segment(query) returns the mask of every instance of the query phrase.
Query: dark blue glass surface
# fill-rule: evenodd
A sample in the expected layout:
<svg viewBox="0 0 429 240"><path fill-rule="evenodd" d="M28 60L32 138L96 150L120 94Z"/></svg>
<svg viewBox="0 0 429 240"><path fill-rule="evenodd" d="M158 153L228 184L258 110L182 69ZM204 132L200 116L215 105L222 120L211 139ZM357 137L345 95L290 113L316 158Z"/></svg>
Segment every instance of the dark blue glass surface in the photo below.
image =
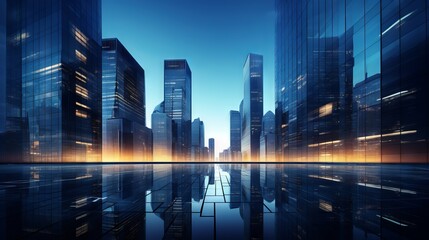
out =
<svg viewBox="0 0 429 240"><path fill-rule="evenodd" d="M0 169L0 239L65 239L69 238L102 239L395 239L428 239L429 235L426 229L429 210L427 203L429 198L429 167L425 165L277 164L235 164L225 165L203 164L185 164L89 165L3 165Z"/></svg>

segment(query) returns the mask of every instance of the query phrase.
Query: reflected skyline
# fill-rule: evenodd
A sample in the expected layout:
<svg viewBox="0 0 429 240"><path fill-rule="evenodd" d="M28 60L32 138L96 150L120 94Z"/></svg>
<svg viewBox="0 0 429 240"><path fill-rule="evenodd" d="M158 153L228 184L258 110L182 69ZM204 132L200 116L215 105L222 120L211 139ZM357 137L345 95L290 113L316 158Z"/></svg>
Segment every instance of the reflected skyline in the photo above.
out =
<svg viewBox="0 0 429 240"><path fill-rule="evenodd" d="M20 239L48 238L135 239L229 239L233 237L237 239L321 239L375 239L384 238L391 239L404 238L423 239L428 237L425 221L429 215L426 203L429 199L429 169L423 165L297 164L177 164L93 165L4 165L0 172L0 200L2 208L0 219L1 238Z"/></svg>

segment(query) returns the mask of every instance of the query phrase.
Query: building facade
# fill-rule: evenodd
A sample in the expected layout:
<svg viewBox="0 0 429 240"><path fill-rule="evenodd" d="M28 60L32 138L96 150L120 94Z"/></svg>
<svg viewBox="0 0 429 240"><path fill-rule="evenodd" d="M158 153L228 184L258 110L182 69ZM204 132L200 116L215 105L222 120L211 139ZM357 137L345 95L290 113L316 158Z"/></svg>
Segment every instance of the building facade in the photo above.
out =
<svg viewBox="0 0 429 240"><path fill-rule="evenodd" d="M192 123L192 137L191 142L192 140L191 147L191 159L194 161L200 161L204 160L204 149L205 145L204 126L204 122L202 121L198 118L196 118Z"/></svg>
<svg viewBox="0 0 429 240"><path fill-rule="evenodd" d="M192 73L186 60L164 60L164 92L165 112L173 121L173 159L177 161L186 160L190 160L191 146L191 124L192 96L191 98L192 90Z"/></svg>
<svg viewBox="0 0 429 240"><path fill-rule="evenodd" d="M153 138L153 161L171 161L173 154L173 141L172 143L173 136L172 119L167 115L169 114L164 113L164 102L163 102L157 106L152 114L151 118Z"/></svg>
<svg viewBox="0 0 429 240"><path fill-rule="evenodd" d="M230 110L230 144L231 160L234 161L240 161L241 159L241 123L242 125L241 119L241 115L239 111Z"/></svg>
<svg viewBox="0 0 429 240"><path fill-rule="evenodd" d="M260 139L260 161L275 161L275 152L276 154L275 147L275 116L273 112L272 111L268 111L263 117L262 122L262 127Z"/></svg>
<svg viewBox="0 0 429 240"><path fill-rule="evenodd" d="M428 42L428 3L424 0L398 1L347 1L343 0L319 1L295 1L277 0L275 75L276 103L276 149L278 159L282 161L369 162L391 162L395 163L418 162L428 162L429 110L427 106L429 99L427 95L429 85L427 84L429 51Z"/></svg>
<svg viewBox="0 0 429 240"><path fill-rule="evenodd" d="M150 129L146 128L145 85L145 74L144 70L131 55L118 39L113 38L111 39L103 39L103 48L102 55L103 59L102 98L103 99L102 110L103 150L103 161L147 161L151 152L151 142L146 142L146 136L151 136Z"/></svg>
<svg viewBox="0 0 429 240"><path fill-rule="evenodd" d="M253 54L249 54L243 68L244 92L244 96L242 108L242 134L241 141L242 161L258 161L259 157L260 137L263 112L263 58L261 55Z"/></svg>
<svg viewBox="0 0 429 240"><path fill-rule="evenodd" d="M213 138L209 138L209 161L214 162L215 160L215 139Z"/></svg>
<svg viewBox="0 0 429 240"><path fill-rule="evenodd" d="M6 76L0 79L2 91L0 122L3 136L16 143L22 154L22 160L29 162L76 162L101 161L101 0L60 1L56 0L41 1L7 1L1 2L3 12L5 6L6 12L1 18L5 21L7 42L4 46L4 35L0 41L6 50L5 67Z"/></svg>

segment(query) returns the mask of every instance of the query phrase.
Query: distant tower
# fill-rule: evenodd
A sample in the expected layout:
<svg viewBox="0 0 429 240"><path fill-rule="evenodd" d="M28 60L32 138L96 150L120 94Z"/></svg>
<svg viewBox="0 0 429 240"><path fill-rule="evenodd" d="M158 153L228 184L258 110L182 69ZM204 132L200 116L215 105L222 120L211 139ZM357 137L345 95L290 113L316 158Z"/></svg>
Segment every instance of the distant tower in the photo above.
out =
<svg viewBox="0 0 429 240"><path fill-rule="evenodd" d="M268 111L263 117L262 124L262 129L260 139L260 161L275 161L275 116L273 112L272 111Z"/></svg>
<svg viewBox="0 0 429 240"><path fill-rule="evenodd" d="M209 161L213 161L211 162L215 161L215 140L214 138L210 138L209 141Z"/></svg>
<svg viewBox="0 0 429 240"><path fill-rule="evenodd" d="M191 155L191 159L194 161L199 161L203 160L204 154L204 123L198 118L192 122L192 138Z"/></svg>
<svg viewBox="0 0 429 240"><path fill-rule="evenodd" d="M242 111L242 129L241 148L243 161L258 161L259 159L260 138L263 110L263 58L261 55L249 54L243 67L244 89L244 95Z"/></svg>
<svg viewBox="0 0 429 240"><path fill-rule="evenodd" d="M192 77L192 73L186 60L164 60L164 92L165 112L173 121L173 160L190 160L191 136L191 111L192 107L191 103L192 99L191 95L192 91L191 85Z"/></svg>
<svg viewBox="0 0 429 240"><path fill-rule="evenodd" d="M240 161L241 159L241 115L239 111L230 110L230 146L231 160L234 161Z"/></svg>
<svg viewBox="0 0 429 240"><path fill-rule="evenodd" d="M170 117L164 112L164 102L163 102L157 106L152 114L152 120L153 146L153 161L172 161L172 121Z"/></svg>

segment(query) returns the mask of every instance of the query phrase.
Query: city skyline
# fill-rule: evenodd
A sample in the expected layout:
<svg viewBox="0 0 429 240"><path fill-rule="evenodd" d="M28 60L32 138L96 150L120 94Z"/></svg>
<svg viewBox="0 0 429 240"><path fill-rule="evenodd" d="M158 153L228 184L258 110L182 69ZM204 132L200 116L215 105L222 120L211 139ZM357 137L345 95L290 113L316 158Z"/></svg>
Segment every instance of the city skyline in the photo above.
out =
<svg viewBox="0 0 429 240"><path fill-rule="evenodd" d="M243 90L242 69L245 58L249 53L253 52L264 56L264 88L267 92L264 96L264 113L270 110L274 112L274 27L275 20L274 0L250 0L203 2L197 0L173 1L128 1L129 5L113 0L104 0L102 5L103 13L103 38L116 37L122 42L141 66L145 69L146 77L146 112L147 126L151 128L150 116L155 107L163 100L163 61L170 59L186 59L191 67L192 71L192 118L201 118L205 123L206 146L209 138L216 138L216 156L224 149L229 147L229 110L239 110L239 104L243 96ZM225 96L219 99L219 95Z"/></svg>
<svg viewBox="0 0 429 240"><path fill-rule="evenodd" d="M242 161L260 161L260 146L271 153L274 144L277 162L428 162L429 114L427 107L427 61L428 37L426 33L428 27L426 1L414 0L408 5L375 1L370 3L337 1L299 3L277 0L274 7L257 1L213 4L219 8L215 15L201 15L208 7L193 0L185 0L179 7L171 2L144 3L133 1L121 5L132 14L133 8L146 7L148 20L137 17L131 24L123 38L120 33L111 38L102 37L116 31L117 22L104 12L100 0L73 3L51 0L39 5L34 1L3 1L1 5L2 25L0 38L2 71L0 82L2 94L0 100L0 151L6 162L101 162L101 145L114 161L151 161L153 132L145 126L151 107L148 102L161 98L153 113L165 113L168 117L160 116L159 139L163 150L171 135L172 161L191 161L192 135L192 119L204 119L204 127L194 133L198 136L197 152L205 152L206 136L217 140L215 154L222 152L222 161L230 161L232 155L241 154ZM241 153L231 142L227 129L238 129L224 113L235 111L239 102ZM260 134L263 113L273 113L264 100L272 98L271 91L275 91L274 132ZM267 77L265 69L271 69L272 51L275 51L275 87L264 87ZM159 66L156 57L164 62L162 73L155 77L146 77L146 69L153 70ZM275 27L275 34L256 34L261 25ZM160 96L145 85L149 82L164 85ZM121 44L122 40L141 39L139 48ZM240 76L234 76L238 69L235 59L243 60L243 51L246 55ZM148 68L135 59L147 51ZM218 13L227 14L228 10L234 14L219 21ZM239 38L220 38L228 33L238 33ZM264 41L275 35L275 47ZM258 51L258 45L270 50L267 55ZM169 17L153 15L160 9ZM123 154L128 151L136 155L136 160ZM146 32L148 21L153 32ZM119 17L123 13L122 9L115 9ZM118 44L117 54L110 48ZM200 57L194 66L189 61ZM107 3L106 13L114 6ZM109 27L102 28L103 18ZM270 20L275 15L275 24ZM194 111L202 107L203 112ZM162 77L163 81L153 80Z"/></svg>

